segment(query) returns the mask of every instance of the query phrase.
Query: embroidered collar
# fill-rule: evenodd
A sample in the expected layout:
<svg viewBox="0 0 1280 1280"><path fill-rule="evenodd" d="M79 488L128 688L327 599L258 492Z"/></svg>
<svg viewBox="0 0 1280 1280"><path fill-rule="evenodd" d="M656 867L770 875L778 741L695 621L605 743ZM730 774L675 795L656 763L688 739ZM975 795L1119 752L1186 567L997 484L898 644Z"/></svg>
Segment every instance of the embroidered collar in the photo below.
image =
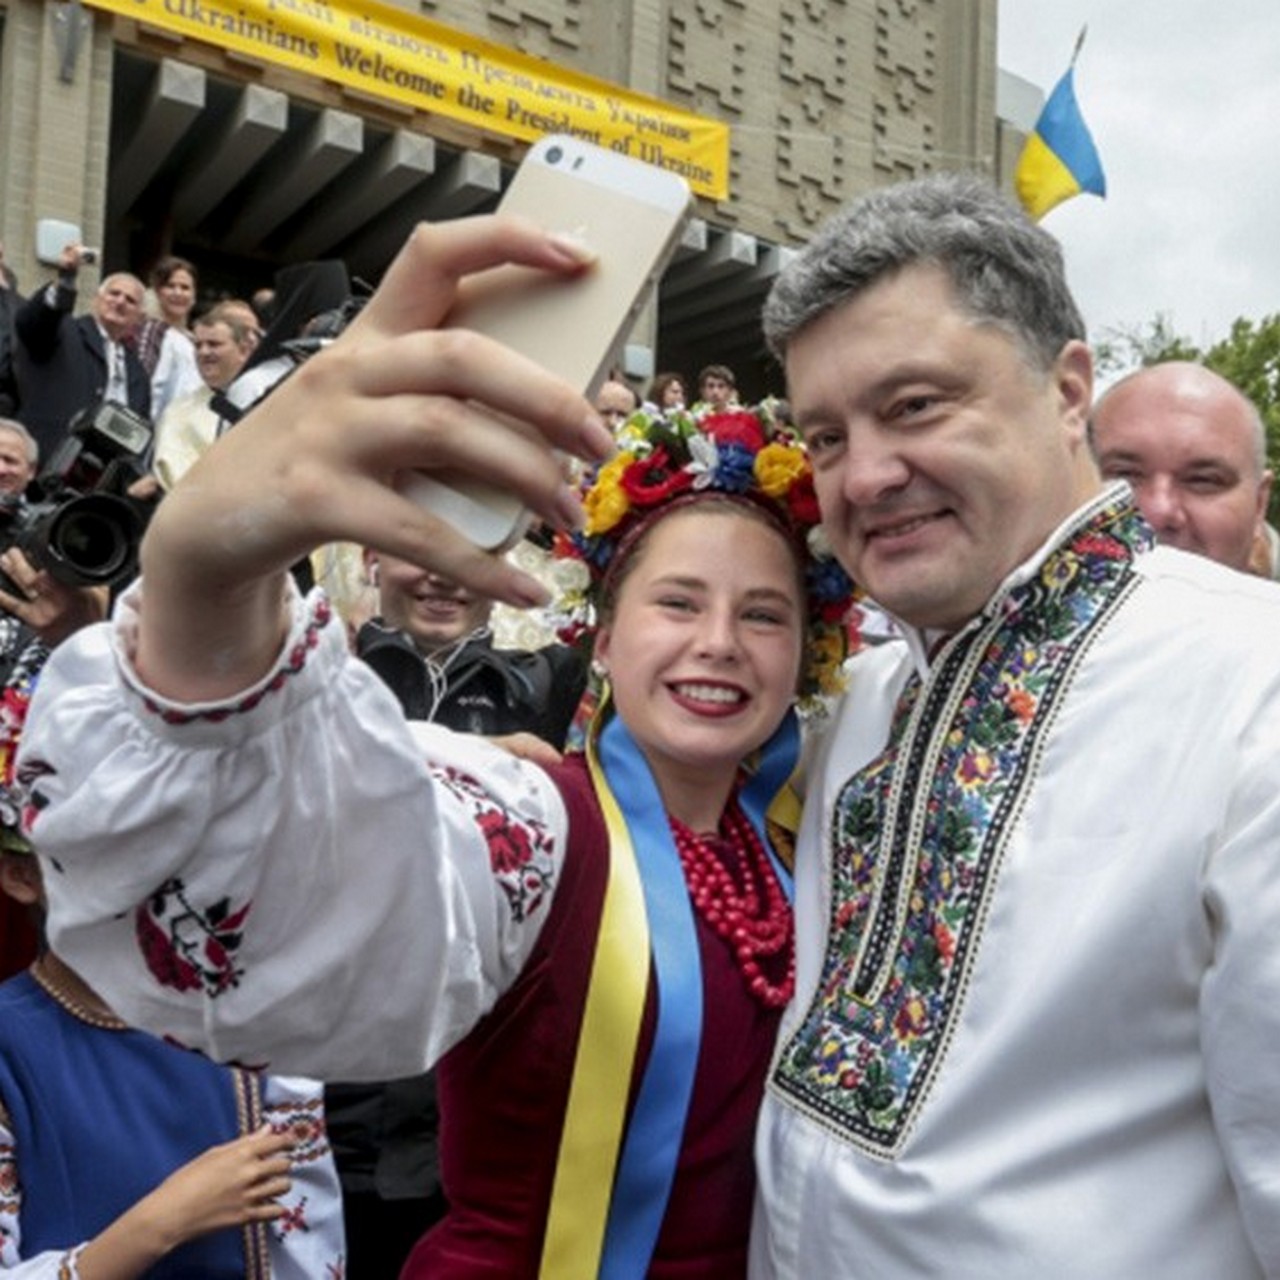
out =
<svg viewBox="0 0 1280 1280"><path fill-rule="evenodd" d="M1007 849L1037 780L1044 749L1089 650L1137 584L1132 562L1153 540L1124 488L1102 494L1072 518L1046 548L1008 579L981 614L944 642L930 671L908 680L897 701L884 750L845 782L835 797L828 826L831 906L822 975L811 1003L777 1059L772 1086L795 1107L836 1131L872 1158L892 1159L902 1150L928 1097L963 1007Z"/></svg>

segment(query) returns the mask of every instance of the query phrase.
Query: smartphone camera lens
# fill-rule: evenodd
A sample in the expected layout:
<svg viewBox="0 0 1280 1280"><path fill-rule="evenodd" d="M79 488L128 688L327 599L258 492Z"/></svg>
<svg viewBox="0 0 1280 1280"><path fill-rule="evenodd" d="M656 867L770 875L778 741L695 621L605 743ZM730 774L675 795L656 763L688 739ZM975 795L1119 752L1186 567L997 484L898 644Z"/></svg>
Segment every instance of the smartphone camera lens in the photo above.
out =
<svg viewBox="0 0 1280 1280"><path fill-rule="evenodd" d="M558 165L563 158L563 150L558 146L554 146L547 150L546 156L547 162L551 165Z"/></svg>

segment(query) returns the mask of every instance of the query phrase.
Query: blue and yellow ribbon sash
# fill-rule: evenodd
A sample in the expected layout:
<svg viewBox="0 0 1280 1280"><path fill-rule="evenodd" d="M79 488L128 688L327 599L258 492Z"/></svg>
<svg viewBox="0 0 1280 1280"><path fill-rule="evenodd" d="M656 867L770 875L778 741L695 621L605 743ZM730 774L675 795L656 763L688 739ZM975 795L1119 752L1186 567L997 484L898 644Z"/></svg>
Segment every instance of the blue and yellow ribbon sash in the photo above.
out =
<svg viewBox="0 0 1280 1280"><path fill-rule="evenodd" d="M638 865L623 815L601 772L593 732L586 742L587 761L609 837L609 862L603 906L549 1208L540 1272L541 1280L597 1276L625 1119L631 1078L649 978L650 946Z"/></svg>
<svg viewBox="0 0 1280 1280"><path fill-rule="evenodd" d="M604 903L551 1200L540 1274L543 1280L568 1276L637 1280L647 1273L674 1181L701 1045L703 985L696 921L663 802L643 756L622 721L602 708L587 740L587 762L609 835L609 864ZM799 754L799 722L790 713L765 747L739 798L789 898L792 877L775 855L765 832L765 815L782 796ZM644 1008L651 957L659 993L653 1043L629 1125L626 1112Z"/></svg>

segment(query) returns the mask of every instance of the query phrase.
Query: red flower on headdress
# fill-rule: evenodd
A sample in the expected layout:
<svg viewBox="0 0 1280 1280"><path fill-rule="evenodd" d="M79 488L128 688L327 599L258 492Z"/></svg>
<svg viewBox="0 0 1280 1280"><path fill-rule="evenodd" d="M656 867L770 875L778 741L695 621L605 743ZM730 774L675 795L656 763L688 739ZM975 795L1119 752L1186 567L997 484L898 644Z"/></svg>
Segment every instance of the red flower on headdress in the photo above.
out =
<svg viewBox="0 0 1280 1280"><path fill-rule="evenodd" d="M648 457L638 459L623 471L619 483L632 503L639 506L655 505L691 487L693 480L691 472L673 465L665 446L659 446Z"/></svg>
<svg viewBox="0 0 1280 1280"><path fill-rule="evenodd" d="M817 524L821 518L815 490L812 471L808 471L797 478L787 493L787 505L793 520L802 525Z"/></svg>
<svg viewBox="0 0 1280 1280"><path fill-rule="evenodd" d="M764 428L754 413L739 410L709 414L701 418L698 424L701 431L712 438L718 446L738 444L755 454L765 446Z"/></svg>
<svg viewBox="0 0 1280 1280"><path fill-rule="evenodd" d="M557 529L552 532L551 553L554 558L559 559L573 558L576 554L571 535L564 530Z"/></svg>

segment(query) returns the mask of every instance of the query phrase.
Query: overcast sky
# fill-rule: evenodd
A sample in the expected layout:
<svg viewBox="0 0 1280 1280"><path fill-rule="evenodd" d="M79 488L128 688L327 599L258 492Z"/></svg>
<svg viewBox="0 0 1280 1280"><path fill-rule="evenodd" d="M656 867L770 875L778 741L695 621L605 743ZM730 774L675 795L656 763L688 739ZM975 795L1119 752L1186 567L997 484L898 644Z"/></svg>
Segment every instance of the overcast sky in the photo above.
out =
<svg viewBox="0 0 1280 1280"><path fill-rule="evenodd" d="M1109 325L1140 326L1160 312L1170 314L1175 331L1202 346L1225 336L1237 315L1255 319L1280 311L1280 0L999 0L999 66L1037 84L1047 95L1068 64L1079 28L1087 21L1088 35L1075 71L1076 94L1099 151L1107 179L1108 197L1079 196L1048 212L1042 224L1065 245L1070 280L1094 339Z"/></svg>

